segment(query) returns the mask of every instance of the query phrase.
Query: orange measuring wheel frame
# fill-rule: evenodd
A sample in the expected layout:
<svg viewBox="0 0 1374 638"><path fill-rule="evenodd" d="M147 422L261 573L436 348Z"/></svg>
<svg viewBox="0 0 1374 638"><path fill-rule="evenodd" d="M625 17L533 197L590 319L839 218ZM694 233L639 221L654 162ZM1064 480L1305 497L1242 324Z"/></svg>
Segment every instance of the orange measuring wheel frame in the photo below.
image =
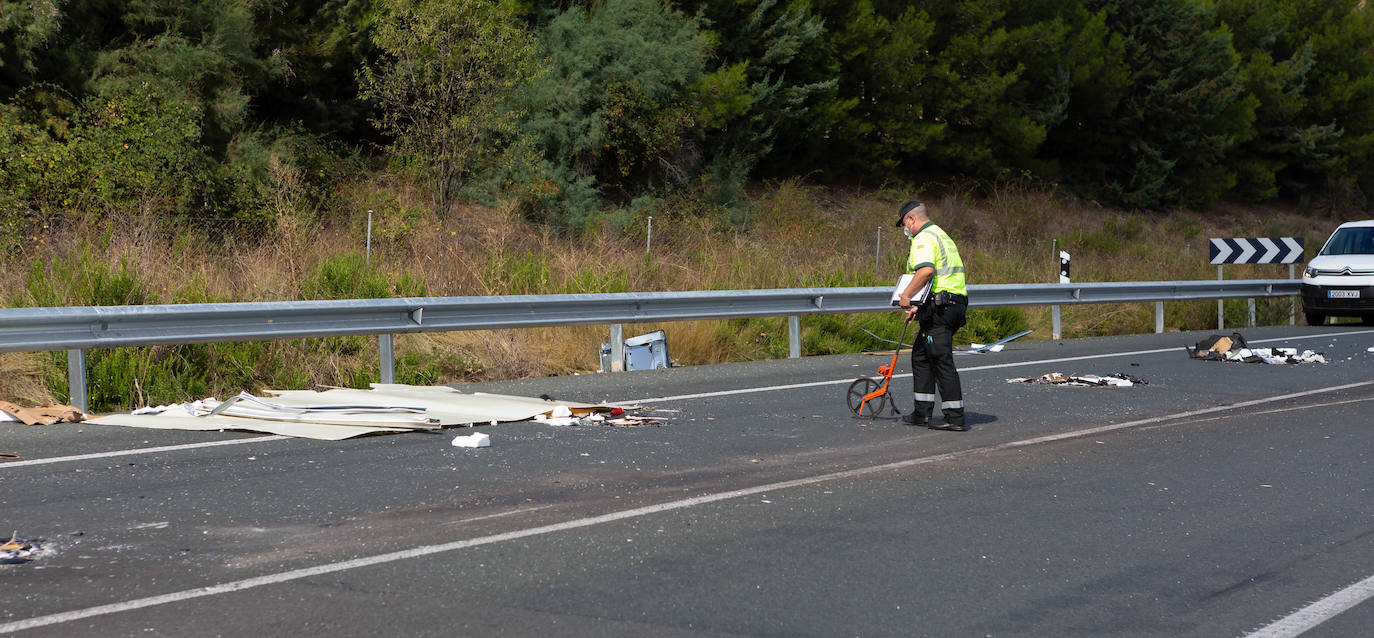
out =
<svg viewBox="0 0 1374 638"><path fill-rule="evenodd" d="M878 378L860 377L851 383L847 389L846 398L848 407L855 416L862 418L882 417L885 413L890 412L894 415L901 415L889 390L890 382L895 370L898 357L900 353L906 331L911 322L910 316L904 324L890 363L878 368Z"/></svg>

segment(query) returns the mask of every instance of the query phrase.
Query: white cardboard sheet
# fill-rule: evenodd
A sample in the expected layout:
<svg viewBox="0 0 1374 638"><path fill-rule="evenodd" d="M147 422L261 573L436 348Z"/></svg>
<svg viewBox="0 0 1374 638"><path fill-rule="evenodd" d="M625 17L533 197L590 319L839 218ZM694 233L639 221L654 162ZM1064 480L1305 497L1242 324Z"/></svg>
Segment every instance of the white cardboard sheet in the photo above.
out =
<svg viewBox="0 0 1374 638"><path fill-rule="evenodd" d="M338 388L320 392L307 390L265 391L272 396L270 403L291 408L355 406L412 406L425 408L425 415L433 427L520 421L551 413L556 407L565 406L574 414L585 414L611 406L487 393L466 393L444 386L412 386L400 384L373 384L373 390ZM241 430L324 440L340 440L367 434L405 432L423 428L398 424L380 416L375 422L326 423L306 422L290 418L252 418L222 414L195 417L181 406L169 406L168 410L158 414L114 414L95 417L87 421L92 424L165 429L177 429L202 431Z"/></svg>

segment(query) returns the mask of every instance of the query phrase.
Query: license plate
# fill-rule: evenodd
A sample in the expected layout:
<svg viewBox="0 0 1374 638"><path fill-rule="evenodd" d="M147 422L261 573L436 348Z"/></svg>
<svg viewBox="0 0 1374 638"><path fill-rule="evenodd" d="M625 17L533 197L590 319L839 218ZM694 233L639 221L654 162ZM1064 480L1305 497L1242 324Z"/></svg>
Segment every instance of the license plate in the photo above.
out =
<svg viewBox="0 0 1374 638"><path fill-rule="evenodd" d="M1345 298L1356 299L1360 298L1360 290L1328 290L1328 298L1336 299L1337 298Z"/></svg>

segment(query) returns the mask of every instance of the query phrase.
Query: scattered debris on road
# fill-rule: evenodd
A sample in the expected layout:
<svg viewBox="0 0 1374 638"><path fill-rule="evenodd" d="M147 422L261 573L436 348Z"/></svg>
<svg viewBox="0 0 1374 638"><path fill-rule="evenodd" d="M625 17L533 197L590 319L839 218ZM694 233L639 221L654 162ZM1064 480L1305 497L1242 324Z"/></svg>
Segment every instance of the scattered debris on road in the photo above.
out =
<svg viewBox="0 0 1374 638"><path fill-rule="evenodd" d="M1118 373L1106 375L1068 375L1058 372L1053 372L1037 377L1028 377L1007 379L1007 383L1017 383L1058 385L1082 387L1130 387L1136 385L1149 385L1146 381L1138 377L1122 373Z"/></svg>
<svg viewBox="0 0 1374 638"><path fill-rule="evenodd" d="M42 553L42 547L37 543L18 537L16 530L9 540L0 544L0 565L28 563Z"/></svg>
<svg viewBox="0 0 1374 638"><path fill-rule="evenodd" d="M87 415L74 406L58 404L52 404L30 408L23 407L16 404L0 400L0 421L19 422L29 425L50 425L61 422L77 423L87 419Z"/></svg>
<svg viewBox="0 0 1374 638"><path fill-rule="evenodd" d="M1327 363L1323 354L1307 350L1300 352L1295 348L1250 348L1241 333L1233 333L1229 336L1213 335L1199 342L1194 346L1184 346L1191 358L1210 361L1220 361L1282 365L1302 363Z"/></svg>

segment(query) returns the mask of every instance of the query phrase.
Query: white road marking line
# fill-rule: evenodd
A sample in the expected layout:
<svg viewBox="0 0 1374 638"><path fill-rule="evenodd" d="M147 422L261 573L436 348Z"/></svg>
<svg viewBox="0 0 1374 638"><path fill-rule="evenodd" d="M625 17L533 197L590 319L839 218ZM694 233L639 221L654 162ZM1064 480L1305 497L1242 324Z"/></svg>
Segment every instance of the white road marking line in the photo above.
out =
<svg viewBox="0 0 1374 638"><path fill-rule="evenodd" d="M0 463L0 469L16 467L115 457L121 456L193 449L221 446L244 444L292 438L280 435L267 436L186 444L120 450L59 457L53 457Z"/></svg>
<svg viewBox="0 0 1374 638"><path fill-rule="evenodd" d="M0 470L15 467L47 464L139 454L192 449L292 438L274 435L254 438L146 448L131 449L63 457L57 457L0 463ZM664 402L782 390L845 384L853 382L852 377L846 379L750 388L713 392L660 397L608 403L612 406L628 406L651 402ZM1180 350L1182 345L1168 348L1088 355L968 367L960 370L973 371L1092 359L1153 354ZM1369 330L1353 331L1256 340L1249 343L1270 343L1366 334L1373 332ZM894 379L911 377L910 373L892 375Z"/></svg>
<svg viewBox="0 0 1374 638"><path fill-rule="evenodd" d="M1290 638L1298 636L1326 621L1374 597L1374 575L1360 581L1296 611L1286 617L1246 635L1245 638Z"/></svg>
<svg viewBox="0 0 1374 638"><path fill-rule="evenodd" d="M1090 436L1106 431L1247 406L1278 400L1319 394L1374 384L1373 380L1205 409L1020 441L1016 441L830 473L711 494L498 534L393 552L186 590L155 596L53 614L0 624L1 634L227 593L327 574L512 540L577 529L763 493L858 477L1040 443Z"/></svg>

